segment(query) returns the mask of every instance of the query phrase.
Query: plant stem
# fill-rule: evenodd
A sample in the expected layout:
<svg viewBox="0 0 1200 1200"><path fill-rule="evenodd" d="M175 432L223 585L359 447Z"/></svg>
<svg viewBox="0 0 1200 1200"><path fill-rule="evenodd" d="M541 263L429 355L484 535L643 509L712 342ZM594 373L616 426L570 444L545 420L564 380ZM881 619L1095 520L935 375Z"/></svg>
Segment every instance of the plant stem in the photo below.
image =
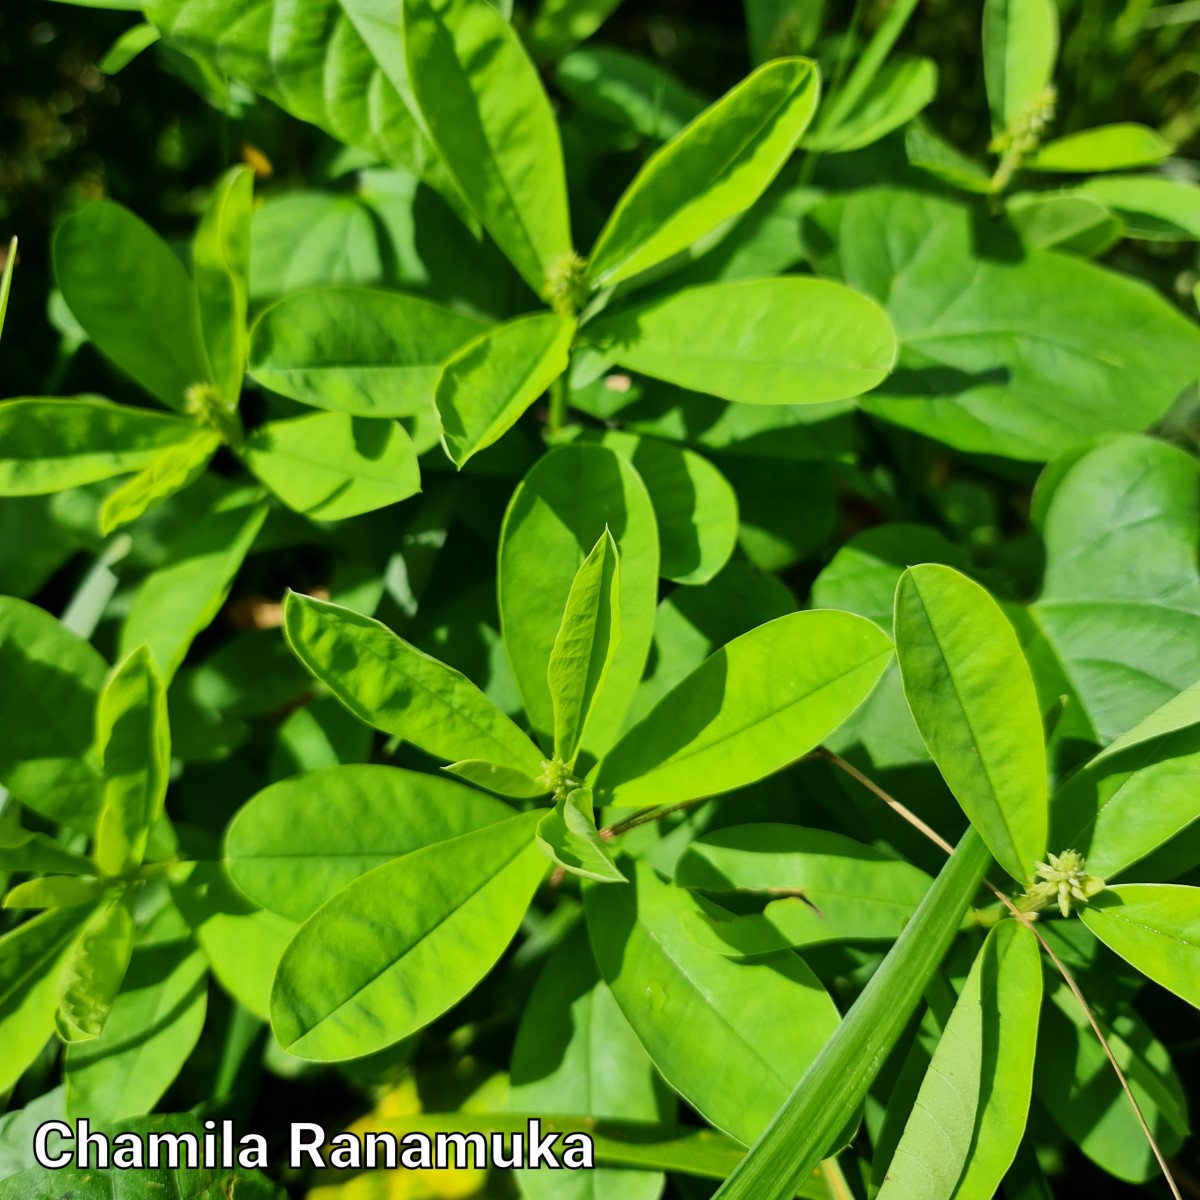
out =
<svg viewBox="0 0 1200 1200"><path fill-rule="evenodd" d="M549 403L547 427L549 434L553 437L561 434L566 422L568 411L568 398L567 381L565 376L559 376L551 385L549 391Z"/></svg>

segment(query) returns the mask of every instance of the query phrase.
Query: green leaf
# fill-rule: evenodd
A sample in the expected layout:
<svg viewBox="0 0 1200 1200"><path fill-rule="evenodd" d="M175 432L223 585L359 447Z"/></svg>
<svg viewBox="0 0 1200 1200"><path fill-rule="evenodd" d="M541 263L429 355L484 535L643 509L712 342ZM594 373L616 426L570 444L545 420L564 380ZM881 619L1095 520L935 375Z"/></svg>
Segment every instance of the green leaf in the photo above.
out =
<svg viewBox="0 0 1200 1200"><path fill-rule="evenodd" d="M595 287L611 287L673 257L752 205L782 168L815 113L820 85L815 65L805 58L779 59L759 68L650 157L623 195L596 240L588 263L588 277Z"/></svg>
<svg viewBox="0 0 1200 1200"><path fill-rule="evenodd" d="M108 667L97 651L42 609L14 597L0 596L0 707L0 782L24 805L46 817L83 830L91 830L100 805L101 781L90 755L93 743L93 712Z"/></svg>
<svg viewBox="0 0 1200 1200"><path fill-rule="evenodd" d="M1157 440L1127 437L1076 449L1046 470L1035 493L1035 518L1046 546L1046 570L1041 594L1031 609L1101 742L1123 733L1200 678L1200 582L1195 549L1200 532L1196 461L1188 454Z"/></svg>
<svg viewBox="0 0 1200 1200"><path fill-rule="evenodd" d="M283 952L299 926L278 914L256 908L238 892L216 863L196 861L171 878L172 898L199 942L216 979L237 1002L264 1021L268 1019L270 990Z"/></svg>
<svg viewBox="0 0 1200 1200"><path fill-rule="evenodd" d="M1179 885L1129 884L1107 889L1079 911L1081 919L1102 942L1146 976L1200 1009L1200 888Z"/></svg>
<svg viewBox="0 0 1200 1200"><path fill-rule="evenodd" d="M578 49L561 60L555 72L555 81L562 92L584 110L649 139L662 140L674 136L704 109L703 100L653 61L606 45Z"/></svg>
<svg viewBox="0 0 1200 1200"><path fill-rule="evenodd" d="M859 1108L877 1072L904 1029L947 949L992 860L976 831L968 830L905 929L842 1021L744 1159L714 1196L716 1200L791 1200Z"/></svg>
<svg viewBox="0 0 1200 1200"><path fill-rule="evenodd" d="M27 1068L38 1056L54 1032L57 998L55 978L59 964L76 936L87 913L76 908L58 908L41 914L0 937L0 1033L6 1051L0 1058L0 1090L7 1094Z"/></svg>
<svg viewBox="0 0 1200 1200"><path fill-rule="evenodd" d="M984 72L993 132L1001 133L1033 105L1052 82L1059 43L1059 21L1054 0L986 0L983 18L983 40Z"/></svg>
<svg viewBox="0 0 1200 1200"><path fill-rule="evenodd" d="M95 865L90 858L67 849L48 835L25 829L10 818L0 817L0 873L16 872L61 873L76 875L90 875L95 873Z"/></svg>
<svg viewBox="0 0 1200 1200"><path fill-rule="evenodd" d="M421 1029L464 997L494 965L515 934L545 870L545 860L532 838L540 813L526 813L468 834L415 851L360 876L335 895L301 927L283 955L272 992L270 1021L281 1046L297 1057L319 1061L337 1061L378 1051ZM335 960L327 953L330 945L340 948Z"/></svg>
<svg viewBox="0 0 1200 1200"><path fill-rule="evenodd" d="M1034 1089L1041 1106L1085 1155L1109 1174L1131 1183L1145 1183L1159 1175L1160 1168L1108 1058L1080 1006L1063 983L1050 988L1039 1031ZM1126 1077L1154 1139L1168 1159L1178 1151L1188 1131L1186 1099L1165 1047L1157 1041L1142 1020L1129 1011L1099 1022L1114 1055Z"/></svg>
<svg viewBox="0 0 1200 1200"><path fill-rule="evenodd" d="M87 919L79 936L66 955L57 976L59 1019L73 1041L96 1039L103 1029L126 972L132 951L134 933L131 893L125 892L111 898Z"/></svg>
<svg viewBox="0 0 1200 1200"><path fill-rule="evenodd" d="M193 522L172 546L165 564L147 575L136 592L120 636L120 652L123 656L142 644L148 645L167 684L185 657L193 639L210 624L226 600L234 580L266 517L267 507L262 503L215 511Z"/></svg>
<svg viewBox="0 0 1200 1200"><path fill-rule="evenodd" d="M575 575L549 660L547 678L554 709L554 755L561 763L572 766L578 753L591 712L603 688L621 638L620 615L620 555L607 527Z"/></svg>
<svg viewBox="0 0 1200 1200"><path fill-rule="evenodd" d="M545 294L553 276L573 254L562 151L553 111L534 67L511 26L487 0L403 0L403 43L412 95L427 132L468 206L537 294Z"/></svg>
<svg viewBox="0 0 1200 1200"><path fill-rule="evenodd" d="M872 622L845 612L812 611L783 616L743 635L724 646L670 691L643 720L628 731L601 763L594 785L606 805L631 806L673 803L732 790L765 777L804 756L835 729L864 701L891 659L891 641Z"/></svg>
<svg viewBox="0 0 1200 1200"><path fill-rule="evenodd" d="M1014 921L1006 921L992 930L979 952L941 1038L880 1191L878 1200L992 1200L1016 1153L1029 1114L1043 975L1034 933Z"/></svg>
<svg viewBox="0 0 1200 1200"><path fill-rule="evenodd" d="M807 51L814 45L820 33L825 11L825 0L745 0L744 4L747 32L752 61L757 64L776 57Z"/></svg>
<svg viewBox="0 0 1200 1200"><path fill-rule="evenodd" d="M738 497L730 483L710 461L692 451L652 437L643 438L620 430L607 430L598 440L628 459L646 485L654 510L659 532L661 555L660 572L664 578L687 584L707 584L727 563L736 545L738 530Z"/></svg>
<svg viewBox="0 0 1200 1200"><path fill-rule="evenodd" d="M118 405L97 398L41 399L13 399L0 404L0 496L43 495L137 471L154 461L163 449L185 443L196 434L195 423L155 412Z"/></svg>
<svg viewBox="0 0 1200 1200"><path fill-rule="evenodd" d="M518 799L530 799L543 796L551 790L547 782L532 778L523 772L478 759L469 759L446 765L443 770L497 795Z"/></svg>
<svg viewBox="0 0 1200 1200"><path fill-rule="evenodd" d="M981 164L964 154L919 118L905 131L905 148L907 159L911 165L934 176L943 182L966 191L982 194L991 192L991 177Z"/></svg>
<svg viewBox="0 0 1200 1200"><path fill-rule="evenodd" d="M443 365L435 388L435 401L447 453L460 469L474 454L497 441L567 368L569 350L575 331L574 320L546 312L494 327L463 347Z"/></svg>
<svg viewBox="0 0 1200 1200"><path fill-rule="evenodd" d="M1075 849L1086 857L1088 873L1110 881L1200 818L1200 730L1194 724L1149 742L1106 751L1065 782L1054 795L1051 807L1051 845L1060 849Z"/></svg>
<svg viewBox="0 0 1200 1200"><path fill-rule="evenodd" d="M10 240L5 256L2 273L0 273L0 332L2 332L11 290L12 281L15 268L18 242L17 236L13 236Z"/></svg>
<svg viewBox="0 0 1200 1200"><path fill-rule="evenodd" d="M866 412L962 450L1040 462L1099 433L1142 430L1158 421L1195 377L1200 348L1200 329L1140 281L1069 256L1029 247L1014 256L1011 230L977 221L968 207L933 195L887 189L866 189L822 202L808 215L805 234L815 268L881 300L894 324L901 344L898 368L875 393L859 402Z"/></svg>
<svg viewBox="0 0 1200 1200"><path fill-rule="evenodd" d="M907 569L897 586L895 616L897 655L906 699L918 728L945 781L999 863L1020 884L1028 883L1047 846L1047 764L1042 723L1033 677L1011 624L985 589L952 568L929 564Z"/></svg>
<svg viewBox="0 0 1200 1200"><path fill-rule="evenodd" d="M1093 198L1117 214L1123 223L1125 236L1156 241L1200 240L1200 186L1169 178L1145 175L1113 175L1086 181L1081 185L1080 194Z"/></svg>
<svg viewBox="0 0 1200 1200"><path fill-rule="evenodd" d="M185 1064L200 1037L206 1013L208 963L190 940L141 945L133 951L124 982L100 1035L95 1040L73 1043L67 1048L64 1073L67 1092L67 1114L73 1118L86 1117L95 1125L105 1126L111 1121L152 1111Z"/></svg>
<svg viewBox="0 0 1200 1200"><path fill-rule="evenodd" d="M100 695L97 710L96 752L104 778L104 802L96 832L96 862L104 874L119 875L141 864L151 828L162 814L170 768L170 741L165 688L148 647L140 646L114 668Z"/></svg>
<svg viewBox="0 0 1200 1200"><path fill-rule="evenodd" d="M540 1112L653 1123L671 1119L673 1107L656 1077L653 1066L600 976L582 926L577 926L547 960L523 1008L511 1057L509 1107L515 1111ZM661 1172L636 1172L602 1167L585 1173L521 1170L516 1176L527 1200L658 1200L664 1183Z"/></svg>
<svg viewBox="0 0 1200 1200"><path fill-rule="evenodd" d="M230 878L254 903L296 921L303 921L353 879L391 860L428 845L457 837L512 816L509 806L445 778L381 765L353 764L312 771L273 784L256 794L237 812L225 836L224 855Z"/></svg>
<svg viewBox="0 0 1200 1200"><path fill-rule="evenodd" d="M55 275L66 304L98 349L122 370L170 408L184 411L187 391L193 384L213 382L202 336L200 310L196 290L183 265L155 232L130 211L108 200L94 201L67 218L58 228L53 247ZM112 302L112 288L118 279L125 300L119 306Z"/></svg>
<svg viewBox="0 0 1200 1200"><path fill-rule="evenodd" d="M247 355L247 318L251 220L253 205L253 173L246 165L231 168L215 186L197 228L192 247L192 267L198 298L202 331L215 382L223 399L235 405L240 396Z"/></svg>
<svg viewBox="0 0 1200 1200"><path fill-rule="evenodd" d="M1099 202L1081 193L1024 193L1011 197L1007 202L1006 211L1022 240L1027 245L1094 257L1108 249L1120 239L1123 229L1121 221Z"/></svg>
<svg viewBox="0 0 1200 1200"><path fill-rule="evenodd" d="M405 78L399 11L363 0L305 0L303 20L295 21L289 0L145 0L146 16L160 29L167 44L213 64L217 69L271 100L295 117L313 123L340 141L363 149L378 159L403 167L426 167L432 154L398 90Z"/></svg>
<svg viewBox="0 0 1200 1200"><path fill-rule="evenodd" d="M788 952L750 963L733 963L700 947L689 938L681 922L682 914L698 911L698 902L685 891L661 881L647 864L640 863L628 887L589 886L585 890L585 911L596 961L621 1010L664 1078L713 1125L746 1143L757 1136L838 1024L837 1012L827 993L801 960Z"/></svg>
<svg viewBox="0 0 1200 1200"><path fill-rule="evenodd" d="M891 371L896 357L896 337L883 310L869 297L827 280L793 276L773 279L755 279L695 287L601 317L584 328L588 342L617 364L686 388L742 403L787 405L821 403L853 397L877 387Z"/></svg>
<svg viewBox="0 0 1200 1200"><path fill-rule="evenodd" d="M847 940L895 940L911 917L933 882L923 871L877 849L832 832L768 822L721 829L693 841L676 865L675 880L680 886L714 893L755 892L786 898L772 900L762 912L728 920L701 913L690 928L694 936L702 936L705 944L725 954L746 953L749 944L767 950Z"/></svg>
<svg viewBox="0 0 1200 1200"><path fill-rule="evenodd" d="M314 520L342 520L394 504L420 492L420 476L416 451L405 429L394 421L375 421L332 412L311 414L261 425L246 439L242 456L248 468L290 508Z"/></svg>
<svg viewBox="0 0 1200 1200"><path fill-rule="evenodd" d="M545 853L565 871L600 882L626 882L626 877L614 863L603 839L597 830L591 789L577 788L558 798L553 809L543 816L537 827L537 842Z"/></svg>
<svg viewBox="0 0 1200 1200"><path fill-rule="evenodd" d="M284 604L284 630L290 647L306 668L361 720L405 740L442 759L453 760L465 755L511 767L535 779L543 773L543 760L539 751L510 719L490 702L466 677L399 638L382 623L326 601L289 592Z"/></svg>
<svg viewBox="0 0 1200 1200"><path fill-rule="evenodd" d="M591 37L619 5L622 0L543 0L527 32L527 41L531 53L540 61L556 59L573 46Z"/></svg>
<svg viewBox="0 0 1200 1200"><path fill-rule="evenodd" d="M51 875L25 881L10 890L4 897L3 907L12 909L25 908L50 908L69 907L95 903L98 899L112 889L109 881L80 877L76 875L60 876Z"/></svg>
<svg viewBox="0 0 1200 1200"><path fill-rule="evenodd" d="M1159 164L1172 153L1174 146L1150 127L1124 122L1077 132L1045 143L1022 164L1032 170L1051 172L1086 173L1097 171L1116 171Z"/></svg>
<svg viewBox="0 0 1200 1200"><path fill-rule="evenodd" d="M208 463L222 444L222 437L213 430L199 429L186 440L158 452L142 470L109 494L101 505L98 523L101 536L106 536L113 531L135 520L151 508L190 485L203 473Z"/></svg>
<svg viewBox="0 0 1200 1200"><path fill-rule="evenodd" d="M897 57L881 69L863 103L859 104L848 118L830 130L820 129L805 137L803 144L805 149L829 153L844 153L869 146L915 118L935 97L938 81L938 70L933 60L921 57Z"/></svg>
<svg viewBox="0 0 1200 1200"><path fill-rule="evenodd" d="M356 287L317 287L288 296L268 308L253 326L250 348L250 373L258 383L284 395L315 407L367 417L407 416L429 412L441 364L485 328L481 321L416 296Z"/></svg>
<svg viewBox="0 0 1200 1200"><path fill-rule="evenodd" d="M575 574L607 526L617 546L621 562L619 604L622 634L602 694L592 712L583 748L598 756L615 741L644 668L652 634L658 583L658 544L654 510L640 477L623 457L601 446L580 444L559 447L540 458L514 493L505 518L499 549L499 604L505 647L531 723L542 744L549 747L554 725L553 701L547 679L548 664Z"/></svg>
<svg viewBox="0 0 1200 1200"><path fill-rule="evenodd" d="M123 31L100 60L98 66L101 72L110 76L119 73L143 52L160 40L161 35L158 30L148 23L142 22ZM141 5L134 5L135 9Z"/></svg>

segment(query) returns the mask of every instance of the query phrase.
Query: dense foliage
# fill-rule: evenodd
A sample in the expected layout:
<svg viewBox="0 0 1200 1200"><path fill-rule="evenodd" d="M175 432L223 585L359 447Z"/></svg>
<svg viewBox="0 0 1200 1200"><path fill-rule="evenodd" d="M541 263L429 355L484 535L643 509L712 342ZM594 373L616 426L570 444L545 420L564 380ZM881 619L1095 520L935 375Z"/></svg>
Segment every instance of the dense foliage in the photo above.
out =
<svg viewBox="0 0 1200 1200"><path fill-rule="evenodd" d="M0 12L0 232L11 235L0 290L0 1199L110 1195L424 1197L974 1200L1200 1192L1188 1106L1200 1095L1200 425L1200 196L1197 5L1110 0L746 1L744 8L636 0L233 0L29 0ZM271 1161L183 1174L48 1169L33 1160L36 1126L86 1117L97 1130L198 1131L224 1119L283 1148L292 1121L345 1130L512 1132L526 1120L595 1139L596 1170L325 1171Z"/></svg>

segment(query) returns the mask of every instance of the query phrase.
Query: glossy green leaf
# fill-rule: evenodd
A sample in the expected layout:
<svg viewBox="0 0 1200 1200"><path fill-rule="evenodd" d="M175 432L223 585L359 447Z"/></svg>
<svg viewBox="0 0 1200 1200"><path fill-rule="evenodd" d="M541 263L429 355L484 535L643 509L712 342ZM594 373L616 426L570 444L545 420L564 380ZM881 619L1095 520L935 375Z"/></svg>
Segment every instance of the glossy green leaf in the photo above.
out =
<svg viewBox="0 0 1200 1200"><path fill-rule="evenodd" d="M762 913L730 919L701 914L690 930L721 953L744 954L751 945L768 950L846 940L895 940L911 917L933 882L925 872L870 846L828 831L767 822L721 829L693 841L676 864L675 880L680 886L715 893L756 891L773 898Z"/></svg>
<svg viewBox="0 0 1200 1200"><path fill-rule="evenodd" d="M307 0L298 21L289 0L145 0L146 15L162 32L166 44L211 63L220 71L270 99L292 115L320 127L337 139L396 165L426 167L432 154L400 94L405 74L398 7L382 8L368 0Z"/></svg>
<svg viewBox="0 0 1200 1200"><path fill-rule="evenodd" d="M103 199L84 206L60 225L53 244L55 275L66 304L97 348L120 368L170 408L183 411L187 390L194 384L213 381L201 331L200 308L195 287L181 263L156 233L129 210ZM112 285L119 278L126 302L116 306L112 301Z"/></svg>
<svg viewBox="0 0 1200 1200"><path fill-rule="evenodd" d="M90 755L93 742L93 713L107 667L97 651L42 609L14 597L0 596L0 706L0 727L7 732L0 740L0 782L23 804L46 817L90 832L100 805L101 781Z"/></svg>
<svg viewBox="0 0 1200 1200"><path fill-rule="evenodd" d="M1089 180L1081 185L1081 194L1095 199L1116 213L1123 223L1125 236L1157 241L1200 240L1200 187L1193 183L1151 175L1114 175Z"/></svg>
<svg viewBox="0 0 1200 1200"><path fill-rule="evenodd" d="M51 493L137 471L152 462L162 450L189 441L197 428L192 422L151 411L118 405L96 398L70 399L16 399L0 403L0 496L19 496Z"/></svg>
<svg viewBox="0 0 1200 1200"><path fill-rule="evenodd" d="M548 780L532 778L523 772L479 759L468 759L446 765L443 769L454 776L464 779L496 795L519 799L531 799L546 795L551 790Z"/></svg>
<svg viewBox="0 0 1200 1200"><path fill-rule="evenodd" d="M65 956L57 976L59 1020L69 1032L71 1040L88 1040L97 1038L103 1029L128 967L133 946L134 928L130 895L124 892L109 899L87 919L79 936Z"/></svg>
<svg viewBox="0 0 1200 1200"><path fill-rule="evenodd" d="M662 440L611 429L600 437L602 444L620 453L633 465L645 485L653 505L659 532L662 577L681 583L702 584L709 582L727 563L735 548L738 531L738 497L730 483L709 460L694 452Z"/></svg>
<svg viewBox="0 0 1200 1200"><path fill-rule="evenodd" d="M342 520L394 504L420 492L420 476L416 451L405 429L394 421L374 421L338 413L316 413L261 425L246 439L242 457L251 471L290 508L315 520Z"/></svg>
<svg viewBox="0 0 1200 1200"><path fill-rule="evenodd" d="M524 1007L511 1058L509 1105L514 1111L540 1112L656 1123L671 1118L673 1106L658 1081L652 1064L600 976L582 927L577 927L547 960ZM516 1176L527 1200L659 1200L664 1181L660 1172L638 1172L600 1167L596 1171L547 1173L539 1170L520 1171Z"/></svg>
<svg viewBox="0 0 1200 1200"><path fill-rule="evenodd" d="M661 881L647 864L638 864L629 886L589 886L584 893L588 928L597 963L620 1008L663 1077L712 1124L744 1142L751 1142L761 1131L838 1024L837 1010L816 978L798 957L786 952L751 963L733 963L694 944L681 924L681 915L698 910L697 901L684 890Z"/></svg>
<svg viewBox="0 0 1200 1200"><path fill-rule="evenodd" d="M672 257L752 205L785 163L812 118L818 101L819 81L815 65L805 58L780 59L759 68L650 157L624 194L594 244L588 267L589 280L597 287L610 287Z"/></svg>
<svg viewBox="0 0 1200 1200"><path fill-rule="evenodd" d="M193 483L202 473L222 443L221 436L213 430L198 429L186 440L158 452L143 469L105 497L99 513L99 529L102 537L135 520L151 508Z"/></svg>
<svg viewBox="0 0 1200 1200"><path fill-rule="evenodd" d="M48 835L23 828L9 817L0 817L0 872L7 873L18 871L89 875L95 872L95 864L87 856L70 851Z"/></svg>
<svg viewBox="0 0 1200 1200"><path fill-rule="evenodd" d="M714 1196L716 1200L791 1200L861 1105L875 1076L904 1029L945 953L992 860L977 832L972 829L961 840L916 913L842 1021L744 1159Z"/></svg>
<svg viewBox="0 0 1200 1200"><path fill-rule="evenodd" d="M572 253L565 177L558 131L548 97L514 30L493 6L481 0L403 0L403 43L412 94L426 130L467 204L535 292L542 295Z"/></svg>
<svg viewBox="0 0 1200 1200"><path fill-rule="evenodd" d="M1100 742L1117 737L1200 678L1200 582L1195 549L1200 532L1200 510L1196 500L1197 468L1193 457L1158 440L1119 438L1067 454L1044 473L1034 497L1036 518L1045 543L1047 565L1041 594L1030 611L1052 648Z"/></svg>
<svg viewBox="0 0 1200 1200"><path fill-rule="evenodd" d="M906 699L922 736L945 781L999 863L1020 884L1028 883L1047 846L1047 765L1042 722L1032 675L1014 630L993 598L979 585L952 568L928 564L911 568L903 574L896 590L895 629L898 660Z"/></svg>
<svg viewBox="0 0 1200 1200"><path fill-rule="evenodd" d="M308 772L273 784L256 794L237 812L225 836L224 853L229 876L254 903L296 921L303 921L351 880L401 855L493 824L513 814L509 806L445 778L381 765L351 764Z"/></svg>
<svg viewBox="0 0 1200 1200"><path fill-rule="evenodd" d="M543 0L526 34L530 50L539 61L555 59L576 44L589 38L617 8L622 0Z"/></svg>
<svg viewBox="0 0 1200 1200"><path fill-rule="evenodd" d="M892 370L896 353L895 335L886 315L871 298L832 282L803 276L772 279L756 279L695 287L601 317L584 328L587 340L615 363L677 385L726 399L752 404L813 404L849 398L877 387Z"/></svg>
<svg viewBox="0 0 1200 1200"><path fill-rule="evenodd" d="M429 411L441 364L485 328L479 320L413 295L354 287L316 287L294 293L268 308L253 326L250 348L250 374L262 385L291 398L316 407L368 417L408 416Z"/></svg>
<svg viewBox="0 0 1200 1200"><path fill-rule="evenodd" d="M545 870L545 859L532 839L540 813L527 813L451 840L428 846L372 870L344 887L301 927L283 955L271 998L271 1025L282 1046L296 1056L321 1062L353 1058L379 1050L421 1029L467 994L493 966L515 934ZM336 960L327 954L330 944L340 947Z"/></svg>
<svg viewBox="0 0 1200 1200"><path fill-rule="evenodd" d="M576 323L570 319L544 312L494 327L466 345L444 364L436 384L435 401L447 453L460 469L474 454L497 441L566 369Z"/></svg>
<svg viewBox="0 0 1200 1200"><path fill-rule="evenodd" d="M1152 1151L1106 1055L1079 1004L1061 982L1049 989L1039 1032L1034 1092L1056 1125L1101 1169L1129 1183L1146 1183L1161 1173ZM1188 1130L1186 1101L1169 1054L1139 1017L1124 1011L1112 1019L1100 1018L1108 1044L1126 1077L1155 1141L1168 1159L1178 1151Z"/></svg>
<svg viewBox="0 0 1200 1200"><path fill-rule="evenodd" d="M58 966L87 916L86 910L60 908L39 915L0 937L0 1032L6 1051L0 1059L0 1088L7 1093L38 1055L54 1032L57 1001L55 977Z"/></svg>
<svg viewBox="0 0 1200 1200"><path fill-rule="evenodd" d="M600 882L626 882L626 877L613 861L604 841L597 830L591 789L578 788L558 798L553 809L543 816L537 827L537 842L548 856L567 872Z"/></svg>
<svg viewBox="0 0 1200 1200"><path fill-rule="evenodd" d="M209 625L225 602L235 578L266 517L266 505L256 504L216 511L196 521L175 541L165 564L146 576L136 593L121 632L119 652L123 655L140 645L148 645L167 683L184 659L194 637Z"/></svg>
<svg viewBox="0 0 1200 1200"><path fill-rule="evenodd" d="M573 579L549 661L547 679L554 710L554 756L569 767L575 761L592 711L603 688L621 638L619 552L607 527L580 567Z"/></svg>
<svg viewBox="0 0 1200 1200"><path fill-rule="evenodd" d="M216 980L237 1002L264 1021L268 1019L270 994L276 971L284 950L299 927L297 923L275 913L254 907L232 884L217 863L197 861L171 877L171 892L174 902L201 945Z"/></svg>
<svg viewBox="0 0 1200 1200"><path fill-rule="evenodd" d="M1200 729L1193 725L1148 742L1102 754L1066 781L1052 797L1050 844L1057 850L1073 848L1086 857L1088 872L1108 881L1122 873L1196 821L1200 815Z"/></svg>
<svg viewBox="0 0 1200 1200"><path fill-rule="evenodd" d="M980 950L940 1040L878 1196L882 1200L992 1200L1017 1151L1029 1113L1042 986L1042 972L1037 942L1032 932L1012 920L995 927Z"/></svg>
<svg viewBox="0 0 1200 1200"><path fill-rule="evenodd" d="M993 131L1000 134L1033 105L1052 82L1059 43L1058 11L1053 0L986 0L983 18L984 72Z"/></svg>
<svg viewBox="0 0 1200 1200"><path fill-rule="evenodd" d="M619 604L622 635L602 693L592 713L583 747L598 756L615 741L643 671L652 634L659 573L657 532L653 507L640 477L623 457L601 446L577 444L556 448L538 460L514 494L504 521L499 550L499 604L505 647L532 726L545 747L551 746L554 723L553 702L547 679L547 669L570 589L582 561L608 527L617 546L621 562Z"/></svg>
<svg viewBox="0 0 1200 1200"><path fill-rule="evenodd" d="M96 832L96 862L104 873L116 876L142 863L150 830L163 811L170 766L170 741L165 688L148 647L142 645L115 667L100 695L97 709L96 752L104 778L104 802Z"/></svg>
<svg viewBox="0 0 1200 1200"><path fill-rule="evenodd" d="M653 61L610 46L592 46L577 50L562 59L555 72L555 81L562 92L584 110L647 138L661 141L673 136L704 109L703 100Z"/></svg>
<svg viewBox="0 0 1200 1200"><path fill-rule="evenodd" d="M99 1037L69 1045L64 1069L69 1117L86 1117L96 1125L152 1111L184 1065L199 1040L206 1014L208 965L203 955L189 939L148 944L135 948L119 994Z"/></svg>
<svg viewBox="0 0 1200 1200"><path fill-rule="evenodd" d="M644 719L627 732L601 763L594 785L604 803L625 806L672 803L731 790L765 777L808 753L845 720L867 696L892 658L891 641L873 623L848 613L812 611L781 617L740 636L719 650L669 692Z"/></svg>
<svg viewBox="0 0 1200 1200"><path fill-rule="evenodd" d="M247 355L247 317L251 219L253 204L253 173L246 165L231 168L215 185L196 231L192 248L192 269L199 301L202 332L213 375L224 400L235 404L240 395Z"/></svg>
<svg viewBox="0 0 1200 1200"><path fill-rule="evenodd" d="M921 119L916 119L905 132L905 153L910 164L957 188L975 193L985 194L991 191L991 177L980 163L964 154L955 146L937 133Z"/></svg>
<svg viewBox="0 0 1200 1200"><path fill-rule="evenodd" d="M512 767L535 779L543 772L543 758L532 742L463 675L403 641L383 624L335 604L290 592L285 600L284 629L289 645L305 667L360 719L441 758L453 761L465 755Z"/></svg>
<svg viewBox="0 0 1200 1200"><path fill-rule="evenodd" d="M1079 911L1081 918L1098 938L1140 972L1200 1009L1200 888L1179 885L1128 884L1107 889Z"/></svg>
<svg viewBox="0 0 1200 1200"><path fill-rule="evenodd" d="M1023 164L1030 169L1049 172L1088 173L1095 171L1116 171L1155 165L1170 156L1173 145L1150 127L1129 123L1103 126L1081 131L1045 143Z"/></svg>
<svg viewBox="0 0 1200 1200"><path fill-rule="evenodd" d="M48 875L25 881L11 889L4 897L4 908L50 908L69 907L95 903L112 887L108 881L70 875L64 876Z"/></svg>
<svg viewBox="0 0 1200 1200"><path fill-rule="evenodd" d="M1141 430L1159 420L1198 372L1200 329L1142 283L1074 257L1028 247L1015 257L1011 231L977 222L968 207L930 194L872 188L822 202L807 217L806 236L814 267L878 298L894 323L901 347L896 372L860 404L867 412L964 451L1042 461L1096 434Z"/></svg>
<svg viewBox="0 0 1200 1200"><path fill-rule="evenodd" d="M881 69L864 101L855 108L851 115L833 129L815 131L803 140L805 149L831 153L849 152L868 146L911 121L933 100L937 90L938 72L935 63L930 59L918 57L897 57Z"/></svg>

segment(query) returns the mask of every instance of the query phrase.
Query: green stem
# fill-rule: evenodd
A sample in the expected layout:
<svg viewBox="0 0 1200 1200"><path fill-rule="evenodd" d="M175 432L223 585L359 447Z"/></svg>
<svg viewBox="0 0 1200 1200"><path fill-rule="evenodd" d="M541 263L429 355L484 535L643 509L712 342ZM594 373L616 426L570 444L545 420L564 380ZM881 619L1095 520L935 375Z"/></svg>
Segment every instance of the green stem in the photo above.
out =
<svg viewBox="0 0 1200 1200"><path fill-rule="evenodd" d="M993 860L978 833L971 829L964 835L905 929L831 1038L751 1150L718 1191L713 1200L789 1200L812 1173L856 1111L884 1060L893 1048L955 936L966 911Z"/></svg>
<svg viewBox="0 0 1200 1200"><path fill-rule="evenodd" d="M566 422L568 411L568 398L567 381L565 375L556 379L551 385L549 391L548 432L553 437L561 434Z"/></svg>

